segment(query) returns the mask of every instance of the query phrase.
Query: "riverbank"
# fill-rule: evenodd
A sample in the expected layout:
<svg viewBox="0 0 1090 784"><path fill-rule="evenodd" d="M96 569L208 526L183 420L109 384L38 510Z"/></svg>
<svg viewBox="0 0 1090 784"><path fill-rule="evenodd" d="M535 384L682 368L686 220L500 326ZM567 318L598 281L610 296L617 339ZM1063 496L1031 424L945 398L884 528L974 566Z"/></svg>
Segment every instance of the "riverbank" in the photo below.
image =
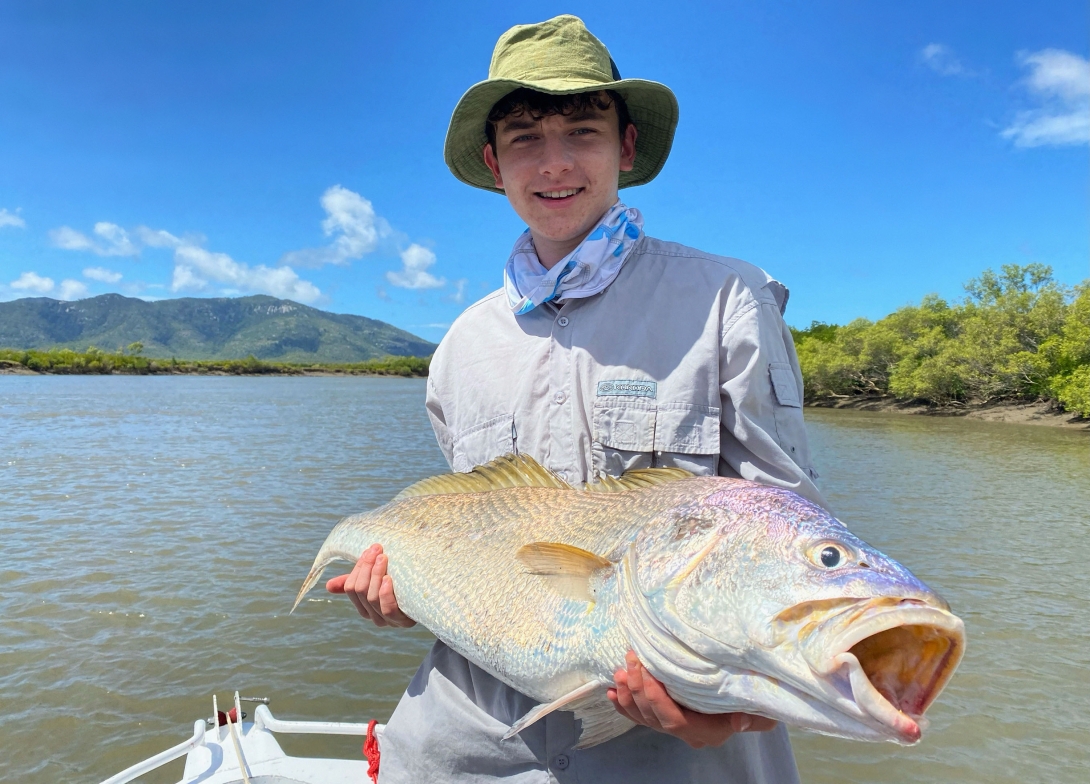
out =
<svg viewBox="0 0 1090 784"><path fill-rule="evenodd" d="M935 406L915 401L899 400L892 396L854 396L845 398L822 398L807 401L806 407L844 409L874 412L947 417L960 417L985 421L1057 427L1090 432L1090 419L1062 410L1053 403L1040 401L1004 401L973 405L969 404L954 406Z"/></svg>
<svg viewBox="0 0 1090 784"><path fill-rule="evenodd" d="M356 363L303 363L269 362L250 357L239 360L186 360L154 358L122 353L111 354L95 350L80 353L68 350L25 351L0 349L0 374L30 375L214 375L363 376L427 377L431 357L411 357L392 356Z"/></svg>
<svg viewBox="0 0 1090 784"><path fill-rule="evenodd" d="M36 371L20 365L6 364L0 360L0 375L26 375L30 376L47 375L192 375L215 376L274 376L335 377L340 376L426 378L427 373L404 372L330 367L284 366L271 369L253 370L190 368L156 368L142 372L123 369L89 372L53 371Z"/></svg>
<svg viewBox="0 0 1090 784"><path fill-rule="evenodd" d="M908 305L875 322L860 318L842 326L815 322L805 330L792 329L807 399L891 397L919 401L944 411L973 410L975 400L1047 401L1076 415L1090 418L1090 279L1072 287L1053 280L1051 269L1039 264L1004 265L999 273L989 270L965 284L966 299L951 304L934 295L925 296L919 305ZM1010 416L1035 422L1050 417L1015 411Z"/></svg>

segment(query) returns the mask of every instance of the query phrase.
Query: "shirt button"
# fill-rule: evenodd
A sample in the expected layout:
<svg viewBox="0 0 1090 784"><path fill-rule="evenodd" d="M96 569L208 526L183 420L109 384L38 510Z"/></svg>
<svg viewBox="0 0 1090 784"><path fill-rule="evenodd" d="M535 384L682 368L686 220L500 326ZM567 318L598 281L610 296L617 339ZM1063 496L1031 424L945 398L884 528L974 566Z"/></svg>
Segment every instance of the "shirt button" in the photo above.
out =
<svg viewBox="0 0 1090 784"><path fill-rule="evenodd" d="M570 763L569 757L563 754L559 754L554 760L554 767L559 770L563 770L567 769Z"/></svg>
<svg viewBox="0 0 1090 784"><path fill-rule="evenodd" d="M561 316L557 322L560 327L566 327L569 323L569 319L565 316Z"/></svg>
<svg viewBox="0 0 1090 784"><path fill-rule="evenodd" d="M559 404L563 403L565 399L565 394L562 392L557 392L554 398L555 402Z"/></svg>

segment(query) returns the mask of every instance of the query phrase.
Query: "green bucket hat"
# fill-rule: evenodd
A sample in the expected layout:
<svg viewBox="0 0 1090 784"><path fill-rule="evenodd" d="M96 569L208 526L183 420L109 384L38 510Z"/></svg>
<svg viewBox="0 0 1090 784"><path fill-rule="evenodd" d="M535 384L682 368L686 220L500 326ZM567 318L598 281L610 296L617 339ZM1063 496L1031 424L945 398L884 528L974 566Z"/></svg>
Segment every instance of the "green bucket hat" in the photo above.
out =
<svg viewBox="0 0 1090 784"><path fill-rule="evenodd" d="M470 185L499 193L492 174L483 161L482 150L488 141L485 129L489 112L498 101L516 89L525 88L556 95L612 90L621 95L638 130L637 152L633 170L619 173L619 188L644 184L656 176L668 157L678 119L678 103L672 91L663 84L642 79L622 79L605 46L587 30L581 19L570 15L562 15L538 24L515 26L503 34L497 42L489 68L489 78L471 87L462 97L454 110L445 140L444 158L452 173L460 180Z"/></svg>

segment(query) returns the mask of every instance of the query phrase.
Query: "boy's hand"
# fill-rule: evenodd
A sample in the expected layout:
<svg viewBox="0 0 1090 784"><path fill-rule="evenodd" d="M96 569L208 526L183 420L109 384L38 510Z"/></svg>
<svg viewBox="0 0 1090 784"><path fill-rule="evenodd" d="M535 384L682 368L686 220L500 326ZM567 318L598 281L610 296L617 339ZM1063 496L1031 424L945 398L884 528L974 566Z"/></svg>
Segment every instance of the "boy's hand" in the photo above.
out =
<svg viewBox="0 0 1090 784"><path fill-rule="evenodd" d="M399 609L395 596L392 577L387 574L388 560L380 544L374 544L361 555L351 573L330 579L325 586L329 593L345 593L362 616L380 627L390 626L408 628L416 623Z"/></svg>
<svg viewBox="0 0 1090 784"><path fill-rule="evenodd" d="M696 712L679 705L669 696L662 684L647 672L634 653L630 651L626 657L626 668L619 668L615 674L615 687L608 690L608 697L620 713L634 722L680 738L692 747L719 746L737 732L766 731L775 727L778 722L764 717L741 713L710 715Z"/></svg>

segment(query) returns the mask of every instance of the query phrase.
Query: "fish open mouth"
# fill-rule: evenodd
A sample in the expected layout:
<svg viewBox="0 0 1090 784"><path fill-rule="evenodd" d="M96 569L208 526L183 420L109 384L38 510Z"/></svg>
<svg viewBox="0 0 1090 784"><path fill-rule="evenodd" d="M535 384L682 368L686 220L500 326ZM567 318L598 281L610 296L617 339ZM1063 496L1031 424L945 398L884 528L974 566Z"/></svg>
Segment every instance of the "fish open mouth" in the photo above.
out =
<svg viewBox="0 0 1090 784"><path fill-rule="evenodd" d="M947 611L915 600L900 600L894 604L880 600L867 603L838 640L834 650L843 651L834 657L835 666L846 667L853 695L858 706L895 733L894 740L908 744L917 743L926 724L923 714L942 690L955 670L964 651L964 627L961 620Z"/></svg>

